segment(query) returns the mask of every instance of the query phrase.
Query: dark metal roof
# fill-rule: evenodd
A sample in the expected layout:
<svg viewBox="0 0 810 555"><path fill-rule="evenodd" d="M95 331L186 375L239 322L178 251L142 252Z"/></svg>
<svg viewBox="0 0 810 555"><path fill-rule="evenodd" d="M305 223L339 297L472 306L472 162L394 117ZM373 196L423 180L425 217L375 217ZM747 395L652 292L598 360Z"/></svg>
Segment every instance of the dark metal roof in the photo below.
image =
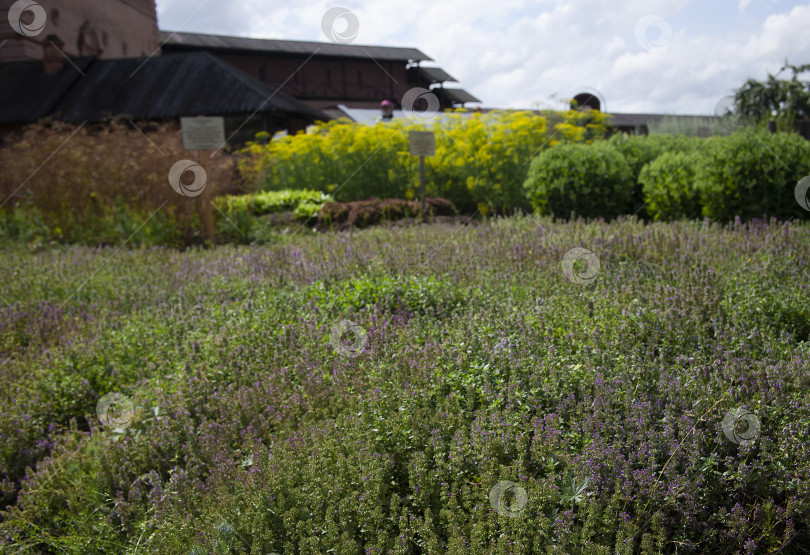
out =
<svg viewBox="0 0 810 555"><path fill-rule="evenodd" d="M432 89L432 93L443 94L454 103L481 102L481 100L475 97L464 89L446 88L441 87Z"/></svg>
<svg viewBox="0 0 810 555"><path fill-rule="evenodd" d="M439 83L449 81L457 82L458 81L441 68L433 67L418 67L417 70L421 77L422 77L427 81L433 83Z"/></svg>
<svg viewBox="0 0 810 555"><path fill-rule="evenodd" d="M241 51L249 51L288 55L306 56L313 55L329 57L358 58L371 58L378 61L434 61L418 49L413 48L327 43L308 41L260 39L206 34L159 31L163 50L167 52L180 50L197 49Z"/></svg>
<svg viewBox="0 0 810 555"><path fill-rule="evenodd" d="M68 63L60 73L52 75L45 75L42 61L31 61L0 63L0 123L20 123L36 121L46 116L76 81L81 78L81 75L93 61L92 57L72 59L78 70Z"/></svg>
<svg viewBox="0 0 810 555"><path fill-rule="evenodd" d="M205 52L193 52L149 58L134 58L107 60L88 60L80 75L68 62L60 74L52 77L70 82L70 86L62 88L38 102L26 98L46 95L47 80L33 70L18 63L0 64L0 75L7 73L14 81L15 87L6 87L6 78L1 93L12 106L18 106L16 122L31 122L48 115L67 121L99 121L110 116L128 116L134 119L158 119L200 115L220 116L259 113L289 113L312 121L331 119L324 114ZM7 101L0 108L5 111Z"/></svg>

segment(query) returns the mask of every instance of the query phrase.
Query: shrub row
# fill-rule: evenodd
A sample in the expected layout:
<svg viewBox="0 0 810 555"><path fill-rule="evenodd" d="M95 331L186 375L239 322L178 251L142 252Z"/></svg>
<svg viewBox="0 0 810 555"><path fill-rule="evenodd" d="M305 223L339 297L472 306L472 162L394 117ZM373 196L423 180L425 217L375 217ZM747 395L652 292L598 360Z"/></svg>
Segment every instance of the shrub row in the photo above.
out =
<svg viewBox="0 0 810 555"><path fill-rule="evenodd" d="M462 213L492 214L532 209L559 217L581 216L610 218L629 213L658 220L710 217L722 220L768 216L786 218L807 216L792 195L797 181L810 173L810 145L797 135L745 132L707 139L669 136L616 136L600 142L605 117L597 112L538 115L532 112L495 112L467 117L446 113L431 124L437 139L436 156L426 158L427 196L445 198ZM185 157L176 127L163 125L142 128L149 140L130 126L115 122L92 128L47 122L30 126L0 151L0 192L4 199L0 212L0 238L36 246L51 243L115 244L183 246L202 242L198 199L183 197L169 188L166 178L172 163ZM289 136L265 145L253 144L241 152L240 170L249 190L268 189L263 193L215 201L214 213L220 242L253 242L263 233L260 216L294 210L289 222L297 225L316 216L328 197L345 203L374 197L413 200L418 196L418 160L408 153L407 131L424 128L408 120L371 126L339 121L318 125L313 132ZM232 157L220 156L206 164L208 189L213 197L241 191ZM370 214L353 219L361 225L391 217L374 215L374 208L364 208Z"/></svg>
<svg viewBox="0 0 810 555"><path fill-rule="evenodd" d="M794 190L798 181L810 173L810 143L795 134L771 134L747 130L729 136L704 139L677 137L615 137L606 142L589 145L566 145L547 150L533 159L524 188L536 212L567 218L573 216L613 218L623 214L637 214L659 220L710 217L724 222L739 217L746 219L774 216L783 219L806 217L807 213L794 199Z"/></svg>

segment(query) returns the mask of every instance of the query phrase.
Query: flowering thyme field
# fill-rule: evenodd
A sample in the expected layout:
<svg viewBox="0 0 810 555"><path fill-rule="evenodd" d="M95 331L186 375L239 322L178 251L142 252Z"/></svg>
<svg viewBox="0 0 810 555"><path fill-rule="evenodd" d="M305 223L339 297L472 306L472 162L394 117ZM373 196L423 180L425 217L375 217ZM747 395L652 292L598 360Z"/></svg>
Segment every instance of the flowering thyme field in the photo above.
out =
<svg viewBox="0 0 810 555"><path fill-rule="evenodd" d="M71 248L64 251L2 252L0 474L4 511L0 520L0 549L12 553L250 553L254 554L469 553L803 553L810 550L810 280L810 226L789 222L713 225L701 222L644 225L634 221L558 224L546 219L512 218L469 227L427 226L281 238L271 246L186 251Z"/></svg>

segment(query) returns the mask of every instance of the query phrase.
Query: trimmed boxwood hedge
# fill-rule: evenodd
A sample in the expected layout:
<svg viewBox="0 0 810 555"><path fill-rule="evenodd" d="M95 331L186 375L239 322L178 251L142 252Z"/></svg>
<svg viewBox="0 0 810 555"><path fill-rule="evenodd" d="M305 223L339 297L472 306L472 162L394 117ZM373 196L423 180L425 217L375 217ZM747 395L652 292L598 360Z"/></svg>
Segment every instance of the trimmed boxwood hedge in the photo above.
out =
<svg viewBox="0 0 810 555"><path fill-rule="evenodd" d="M536 212L563 218L573 216L614 218L629 211L634 180L631 169L620 151L607 142L598 142L590 145L574 144L563 144L543 152L532 161L524 188Z"/></svg>
<svg viewBox="0 0 810 555"><path fill-rule="evenodd" d="M721 221L731 221L738 217L744 220L774 216L780 219L806 219L810 214L796 202L794 192L797 182L810 173L810 143L797 134L772 134L746 129L733 135L706 139L668 136L652 136L616 137L589 145L561 145L545 151L533 159L524 189L536 212L563 218L574 216L611 219L621 215L634 215L660 220L709 217Z"/></svg>
<svg viewBox="0 0 810 555"><path fill-rule="evenodd" d="M647 214L655 220L697 219L701 217L701 210L695 175L701 159L700 154L680 152L667 152L657 157L653 162L644 165L639 176L639 181L642 185Z"/></svg>
<svg viewBox="0 0 810 555"><path fill-rule="evenodd" d="M744 220L769 216L775 216L781 219L806 218L809 214L795 201L794 190L798 181L810 173L810 143L797 134L772 134L748 130L730 136L711 139L702 152L696 176L703 216L725 221L739 217Z"/></svg>
<svg viewBox="0 0 810 555"><path fill-rule="evenodd" d="M631 213L637 213L641 216L648 216L645 196L643 190L644 186L640 179L640 175L644 166L650 163L663 154L669 152L694 152L701 144L701 139L694 137L666 135L627 135L619 133L614 135L609 139L609 143L618 149L622 154L630 167L635 183L631 197Z"/></svg>

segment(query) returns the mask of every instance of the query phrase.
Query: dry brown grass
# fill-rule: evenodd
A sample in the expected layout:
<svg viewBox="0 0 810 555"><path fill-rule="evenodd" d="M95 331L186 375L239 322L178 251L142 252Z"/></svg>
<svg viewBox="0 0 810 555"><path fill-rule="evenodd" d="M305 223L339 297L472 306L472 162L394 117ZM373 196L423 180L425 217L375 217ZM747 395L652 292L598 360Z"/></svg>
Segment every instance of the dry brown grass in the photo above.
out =
<svg viewBox="0 0 810 555"><path fill-rule="evenodd" d="M211 158L211 152L191 152L183 149L178 123L148 123L114 120L102 124L81 126L51 121L45 121L30 125L14 137L6 138L5 147L0 149L0 202L4 211L11 209L36 210L50 225L59 226L64 234L81 237L81 230L72 229L76 226L92 227L100 220L110 220L112 211L126 211L145 221L153 214L181 226L186 237L194 236L199 199L179 196L171 187L168 180L169 171L175 162L186 159L202 163L207 172L206 192L214 196L239 191L238 176L233 156L221 151ZM181 180L187 184L193 177L188 171Z"/></svg>

